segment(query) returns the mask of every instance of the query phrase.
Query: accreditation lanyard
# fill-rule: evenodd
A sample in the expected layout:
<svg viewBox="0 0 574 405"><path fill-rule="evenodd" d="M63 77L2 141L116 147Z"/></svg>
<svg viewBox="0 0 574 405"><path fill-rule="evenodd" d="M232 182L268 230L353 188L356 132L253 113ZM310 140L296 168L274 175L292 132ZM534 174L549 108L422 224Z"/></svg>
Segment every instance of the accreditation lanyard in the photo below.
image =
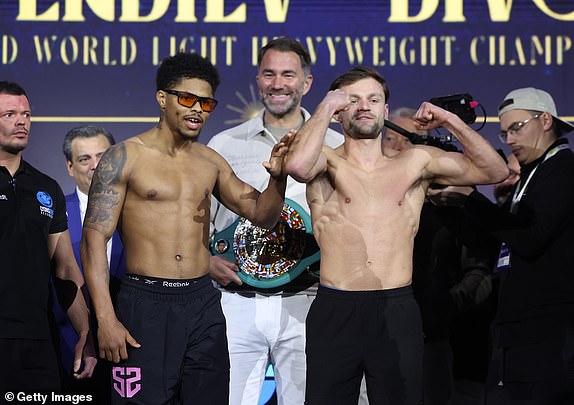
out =
<svg viewBox="0 0 574 405"><path fill-rule="evenodd" d="M554 156L560 151L564 149L568 149L570 147L566 144L558 145L547 152L544 158L531 172L527 178L523 186L521 180L517 183L517 186L512 198L510 210L511 213L515 213L516 208L518 204L522 198L525 192L530 181L540 165L549 159Z"/></svg>
<svg viewBox="0 0 574 405"><path fill-rule="evenodd" d="M569 148L567 144L562 144L553 148L547 152L544 158L530 173L523 185L522 185L520 180L517 184L517 186L512 198L510 212L514 214L518 204L524 195L527 187L534 174L540 165L555 155L561 150ZM510 250L504 241L502 242L497 264L496 268L494 270L495 274L502 270L510 268Z"/></svg>

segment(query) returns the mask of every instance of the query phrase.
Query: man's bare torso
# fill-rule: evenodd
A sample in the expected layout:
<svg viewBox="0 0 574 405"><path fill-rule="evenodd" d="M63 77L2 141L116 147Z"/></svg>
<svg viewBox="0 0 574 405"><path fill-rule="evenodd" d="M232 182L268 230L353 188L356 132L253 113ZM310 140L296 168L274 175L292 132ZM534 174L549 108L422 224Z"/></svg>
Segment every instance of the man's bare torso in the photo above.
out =
<svg viewBox="0 0 574 405"><path fill-rule="evenodd" d="M131 273L168 278L195 278L208 273L209 255L208 247L210 197L216 181L218 168L209 158L209 151L202 144L194 143L192 148L184 148L173 155L162 152L153 146L145 145L140 138L133 138L126 142L127 162L126 167L130 172L124 204L122 208L118 225L126 251L127 271Z"/></svg>
<svg viewBox="0 0 574 405"><path fill-rule="evenodd" d="M401 287L410 284L412 276L412 248L426 189L426 182L420 180L422 167L419 159L413 159L413 154L406 152L392 158L383 157L371 171L362 170L342 157L340 149L327 151L328 171L308 185L308 194L313 220L313 230L321 249L321 283L336 288L348 290L377 290Z"/></svg>

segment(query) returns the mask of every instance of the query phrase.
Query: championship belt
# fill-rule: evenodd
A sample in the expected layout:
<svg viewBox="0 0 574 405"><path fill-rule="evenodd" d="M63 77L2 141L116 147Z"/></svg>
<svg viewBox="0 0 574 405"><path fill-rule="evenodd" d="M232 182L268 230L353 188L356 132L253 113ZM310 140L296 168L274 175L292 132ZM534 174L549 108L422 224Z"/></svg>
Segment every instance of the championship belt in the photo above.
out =
<svg viewBox="0 0 574 405"><path fill-rule="evenodd" d="M300 205L290 199L286 199L278 222L273 229L268 230L255 226L248 219L240 218L224 230L215 234L211 244L211 251L214 256L222 256L238 264L239 270L238 275L242 281L252 286L262 288L272 288L285 285L305 271L309 266L320 260L320 253L312 233L311 218Z"/></svg>

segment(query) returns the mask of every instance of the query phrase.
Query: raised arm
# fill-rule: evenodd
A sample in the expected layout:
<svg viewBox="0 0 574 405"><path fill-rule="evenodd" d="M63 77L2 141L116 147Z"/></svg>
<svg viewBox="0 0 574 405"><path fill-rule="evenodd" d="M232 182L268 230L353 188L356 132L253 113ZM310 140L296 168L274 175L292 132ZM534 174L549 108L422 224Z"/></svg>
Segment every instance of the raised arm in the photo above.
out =
<svg viewBox="0 0 574 405"><path fill-rule="evenodd" d="M78 336L78 341L75 347L73 370L74 378L81 379L91 377L97 361L89 325L89 312L82 288L85 283L73 252L69 231L67 231L48 235L48 241L54 267L54 283L60 304L65 311Z"/></svg>
<svg viewBox="0 0 574 405"><path fill-rule="evenodd" d="M109 265L107 260L106 247L107 241L111 238L116 227L123 203L125 199L127 180L126 168L127 158L126 144L121 143L110 148L103 156L94 174L90 189L88 205L83 225L83 231L81 243L81 259L90 294L95 310L98 323L98 337L100 356L110 361L118 362L127 358L126 341L135 347L139 347L136 341L116 318L109 290Z"/></svg>
<svg viewBox="0 0 574 405"><path fill-rule="evenodd" d="M213 193L215 197L229 209L241 216L248 219L257 226L270 230L278 221L284 202L287 177L284 171L284 157L293 138L294 131L290 131L273 148L269 161L262 163L270 175L267 188L260 194L255 188L239 179L225 159L215 152L211 150L212 159L218 167L219 172Z"/></svg>
<svg viewBox="0 0 574 405"><path fill-rule="evenodd" d="M447 129L462 145L464 153L448 152L433 149L431 158L426 168L428 177L434 178L436 182L449 185L468 185L497 183L507 178L509 173L505 162L488 141L467 125L456 115L430 103L424 101L415 115L415 121L419 129L430 130L441 127Z"/></svg>
<svg viewBox="0 0 574 405"><path fill-rule="evenodd" d="M285 160L285 171L299 182L307 183L326 170L327 164L327 160L323 150L325 136L332 118L334 118L338 112L346 108L350 100L348 95L344 92L338 89L329 92L321 102L310 118L298 132L291 144Z"/></svg>

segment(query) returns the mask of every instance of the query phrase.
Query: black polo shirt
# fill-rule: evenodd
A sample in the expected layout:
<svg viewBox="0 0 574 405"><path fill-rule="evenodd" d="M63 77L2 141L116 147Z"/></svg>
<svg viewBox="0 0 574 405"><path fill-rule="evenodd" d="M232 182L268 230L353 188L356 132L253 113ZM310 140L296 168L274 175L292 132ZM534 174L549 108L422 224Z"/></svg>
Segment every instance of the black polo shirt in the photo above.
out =
<svg viewBox="0 0 574 405"><path fill-rule="evenodd" d="M48 306L50 271L50 260L47 239L49 234L62 232L67 229L65 198L57 182L22 160L19 168L13 178L5 166L0 166L0 338L49 339Z"/></svg>

